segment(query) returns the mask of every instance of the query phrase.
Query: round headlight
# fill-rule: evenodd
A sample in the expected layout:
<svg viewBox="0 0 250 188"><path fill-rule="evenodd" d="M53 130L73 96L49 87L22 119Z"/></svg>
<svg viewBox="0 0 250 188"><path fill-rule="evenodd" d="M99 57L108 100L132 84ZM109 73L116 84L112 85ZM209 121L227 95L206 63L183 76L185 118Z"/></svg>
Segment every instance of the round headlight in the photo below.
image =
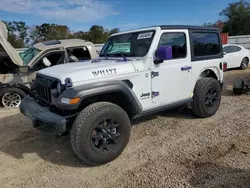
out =
<svg viewBox="0 0 250 188"><path fill-rule="evenodd" d="M57 86L57 93L60 94L61 92L61 85L58 81Z"/></svg>

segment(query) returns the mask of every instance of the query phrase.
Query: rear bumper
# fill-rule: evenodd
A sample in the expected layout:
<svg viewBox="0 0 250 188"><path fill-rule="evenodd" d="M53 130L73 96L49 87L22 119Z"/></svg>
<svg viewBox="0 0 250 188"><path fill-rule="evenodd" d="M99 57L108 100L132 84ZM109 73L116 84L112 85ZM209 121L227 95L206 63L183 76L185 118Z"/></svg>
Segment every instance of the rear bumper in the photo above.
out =
<svg viewBox="0 0 250 188"><path fill-rule="evenodd" d="M33 121L33 126L37 129L44 132L49 132L55 134L62 134L66 132L66 125L67 121L66 118L55 113L50 112L49 109L40 105L32 98L28 96L26 96L22 101L19 108L20 108L21 113L28 117L29 118Z"/></svg>

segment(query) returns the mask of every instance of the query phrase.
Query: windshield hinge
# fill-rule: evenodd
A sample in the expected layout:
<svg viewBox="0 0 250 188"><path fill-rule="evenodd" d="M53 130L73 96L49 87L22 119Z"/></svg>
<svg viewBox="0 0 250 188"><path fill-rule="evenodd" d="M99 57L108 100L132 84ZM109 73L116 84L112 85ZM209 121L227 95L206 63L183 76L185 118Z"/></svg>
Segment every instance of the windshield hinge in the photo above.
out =
<svg viewBox="0 0 250 188"><path fill-rule="evenodd" d="M153 78L159 76L159 72L156 72L152 71L151 74L152 79Z"/></svg>

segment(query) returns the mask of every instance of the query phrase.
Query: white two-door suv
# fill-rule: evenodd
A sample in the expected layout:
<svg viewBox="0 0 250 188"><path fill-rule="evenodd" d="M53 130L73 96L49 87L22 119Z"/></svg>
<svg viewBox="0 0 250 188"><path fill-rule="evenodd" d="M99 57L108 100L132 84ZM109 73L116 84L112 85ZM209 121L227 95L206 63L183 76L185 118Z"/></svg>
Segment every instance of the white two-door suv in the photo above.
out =
<svg viewBox="0 0 250 188"><path fill-rule="evenodd" d="M191 104L193 113L199 117L205 118L214 115L218 109L220 104L223 81L223 53L220 35L217 29L200 27L184 26L155 26L113 34L107 41L100 53L100 58L82 63L78 63L59 65L39 71L34 84L35 90L22 100L20 111L25 115L33 120L33 126L42 131L52 132L56 134L63 134L69 132L73 150L84 162L90 165L101 165L116 159L123 151L129 140L131 129L131 120L143 116L174 107Z"/></svg>
<svg viewBox="0 0 250 188"><path fill-rule="evenodd" d="M239 68L243 69L243 70L248 68L249 64L250 56L250 50L247 49L242 46L234 44L225 44L227 45L223 45L224 59L224 60L227 64L227 68Z"/></svg>

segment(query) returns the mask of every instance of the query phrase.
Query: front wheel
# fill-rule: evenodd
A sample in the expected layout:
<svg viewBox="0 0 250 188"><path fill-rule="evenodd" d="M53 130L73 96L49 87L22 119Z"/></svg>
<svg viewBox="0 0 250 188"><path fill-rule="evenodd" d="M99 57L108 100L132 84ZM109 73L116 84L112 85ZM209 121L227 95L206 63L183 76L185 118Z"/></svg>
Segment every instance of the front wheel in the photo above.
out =
<svg viewBox="0 0 250 188"><path fill-rule="evenodd" d="M216 79L210 78L201 78L201 79L197 81L194 91L194 94L192 106L192 110L193 112L196 116L204 118L212 116L216 113L219 107L221 99L221 87L219 83Z"/></svg>
<svg viewBox="0 0 250 188"><path fill-rule="evenodd" d="M25 96L25 92L17 88L11 88L5 87L7 88L2 88L0 92L0 96L2 105L7 108L18 108L21 103L22 98Z"/></svg>
<svg viewBox="0 0 250 188"><path fill-rule="evenodd" d="M120 107L114 104L107 102L98 102L90 105L84 109L82 111L75 120L72 127L70 135L71 143L73 149L80 159L81 159L87 164L93 166L102 165L112 161L118 157L123 151L127 145L129 140L131 129L130 119L125 111Z"/></svg>

